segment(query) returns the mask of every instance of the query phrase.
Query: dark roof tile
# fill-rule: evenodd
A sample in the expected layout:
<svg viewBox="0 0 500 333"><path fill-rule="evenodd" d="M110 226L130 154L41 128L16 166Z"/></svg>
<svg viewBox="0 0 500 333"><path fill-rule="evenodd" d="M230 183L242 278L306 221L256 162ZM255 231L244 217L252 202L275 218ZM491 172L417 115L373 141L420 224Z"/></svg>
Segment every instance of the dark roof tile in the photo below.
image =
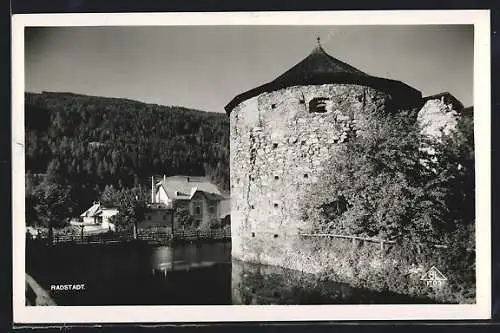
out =
<svg viewBox="0 0 500 333"><path fill-rule="evenodd" d="M256 96L264 92L269 92L274 91L288 87L300 85L315 85L333 83L366 85L387 92L391 94L395 102L401 105L415 105L420 101L422 96L419 91L399 81L371 76L327 54L322 47L318 44L308 56L300 62L274 80L236 96L225 108L227 114L229 115L233 108L242 102L248 99Z"/></svg>

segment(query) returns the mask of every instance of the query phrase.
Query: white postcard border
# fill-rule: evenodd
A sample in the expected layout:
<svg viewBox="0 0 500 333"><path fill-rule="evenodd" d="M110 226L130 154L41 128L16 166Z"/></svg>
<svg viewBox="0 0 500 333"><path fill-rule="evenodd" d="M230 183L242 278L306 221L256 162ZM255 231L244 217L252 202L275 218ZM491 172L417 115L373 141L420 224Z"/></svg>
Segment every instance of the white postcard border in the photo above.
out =
<svg viewBox="0 0 500 333"><path fill-rule="evenodd" d="M12 16L12 158L13 260L13 319L16 324L42 323L91 323L146 322L151 323L170 322L274 321L363 320L401 320L414 319L427 320L450 319L489 319L491 314L491 203L490 122L491 106L490 60L490 12L486 10L440 10L426 11L411 11L275 12L191 13L129 13L97 14L21 14ZM157 26L180 25L381 25L419 25L424 24L474 24L474 106L476 169L476 262L477 304L468 305L366 305L246 306L79 306L32 307L25 306L25 218L24 185L25 162L24 147L24 63L24 27L36 26Z"/></svg>

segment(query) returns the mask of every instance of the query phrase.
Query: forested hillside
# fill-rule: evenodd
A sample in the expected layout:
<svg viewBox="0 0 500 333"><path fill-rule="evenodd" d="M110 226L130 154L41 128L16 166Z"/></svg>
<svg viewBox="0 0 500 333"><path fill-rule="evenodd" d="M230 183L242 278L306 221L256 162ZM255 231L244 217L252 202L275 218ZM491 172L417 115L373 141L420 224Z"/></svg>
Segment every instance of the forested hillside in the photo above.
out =
<svg viewBox="0 0 500 333"><path fill-rule="evenodd" d="M212 113L172 106L162 106L123 99L88 96L69 93L51 93L45 92L40 94L26 93L25 115L26 135L26 157L27 189L37 182L36 174L45 174L48 180L59 185L68 190L75 209L81 209L99 197L100 192L107 184L127 188L136 187L151 175L167 174L206 175L215 182L224 190L229 189L229 121L224 113Z"/></svg>

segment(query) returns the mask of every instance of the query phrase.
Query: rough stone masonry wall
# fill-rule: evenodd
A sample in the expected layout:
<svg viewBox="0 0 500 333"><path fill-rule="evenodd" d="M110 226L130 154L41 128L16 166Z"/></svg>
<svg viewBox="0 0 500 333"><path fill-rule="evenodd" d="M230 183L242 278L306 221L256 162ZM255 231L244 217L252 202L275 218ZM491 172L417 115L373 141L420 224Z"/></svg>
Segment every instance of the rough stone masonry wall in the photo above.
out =
<svg viewBox="0 0 500 333"><path fill-rule="evenodd" d="M322 171L321 163L338 150L340 144L346 141L355 129L360 134L368 130L375 114L385 111L390 98L387 94L365 86L325 84L326 85L297 86L259 95L243 102L234 108L230 114L231 206L232 254L235 259L294 268L295 257L299 246L297 236L300 231L307 231L308 226L302 221L299 205L305 193L304 185L319 182L318 176ZM309 101L319 97L327 98L327 113L309 113Z"/></svg>

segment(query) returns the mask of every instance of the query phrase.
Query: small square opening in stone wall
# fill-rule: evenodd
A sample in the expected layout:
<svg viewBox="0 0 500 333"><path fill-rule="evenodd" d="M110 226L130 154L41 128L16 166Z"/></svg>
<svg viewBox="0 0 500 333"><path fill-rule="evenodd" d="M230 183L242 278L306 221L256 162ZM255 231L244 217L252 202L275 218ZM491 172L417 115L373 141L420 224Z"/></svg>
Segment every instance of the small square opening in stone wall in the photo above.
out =
<svg viewBox="0 0 500 333"><path fill-rule="evenodd" d="M276 108L276 104L271 104L271 108L274 109Z"/></svg>
<svg viewBox="0 0 500 333"><path fill-rule="evenodd" d="M305 104L305 100L304 99L300 99L299 102L301 104Z"/></svg>
<svg viewBox="0 0 500 333"><path fill-rule="evenodd" d="M273 143L273 149L276 149L278 147L278 143Z"/></svg>
<svg viewBox="0 0 500 333"><path fill-rule="evenodd" d="M309 177L307 173L305 175L304 173L304 178L307 179Z"/></svg>
<svg viewBox="0 0 500 333"><path fill-rule="evenodd" d="M252 232L251 235L253 237L255 237L255 232Z"/></svg>
<svg viewBox="0 0 500 333"><path fill-rule="evenodd" d="M275 175L274 178L275 180L279 180L279 176Z"/></svg>
<svg viewBox="0 0 500 333"><path fill-rule="evenodd" d="M251 205L250 208L253 209L256 207L253 205Z"/></svg>
<svg viewBox="0 0 500 333"><path fill-rule="evenodd" d="M274 238L278 238L278 234L274 234L273 237Z"/></svg>
<svg viewBox="0 0 500 333"><path fill-rule="evenodd" d="M278 208L279 204L278 206L278 203L274 203L273 207L274 206L276 208Z"/></svg>

